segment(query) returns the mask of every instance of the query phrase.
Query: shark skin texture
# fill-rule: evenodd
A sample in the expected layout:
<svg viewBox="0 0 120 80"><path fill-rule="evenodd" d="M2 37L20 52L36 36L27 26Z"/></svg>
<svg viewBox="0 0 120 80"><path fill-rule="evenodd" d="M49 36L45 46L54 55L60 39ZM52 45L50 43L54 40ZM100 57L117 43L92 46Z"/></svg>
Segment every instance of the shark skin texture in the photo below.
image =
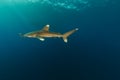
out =
<svg viewBox="0 0 120 80"><path fill-rule="evenodd" d="M19 34L23 37L34 38L40 39L38 40L43 41L46 39L44 38L55 38L55 37L59 38L63 38L63 40L66 44L68 41L68 39L67 38L72 34L78 30L78 28L76 28L67 32L63 34L56 32L52 32L48 29L50 29L50 24L49 26L48 24L44 26L41 30L29 32L25 34L21 35L23 34Z"/></svg>

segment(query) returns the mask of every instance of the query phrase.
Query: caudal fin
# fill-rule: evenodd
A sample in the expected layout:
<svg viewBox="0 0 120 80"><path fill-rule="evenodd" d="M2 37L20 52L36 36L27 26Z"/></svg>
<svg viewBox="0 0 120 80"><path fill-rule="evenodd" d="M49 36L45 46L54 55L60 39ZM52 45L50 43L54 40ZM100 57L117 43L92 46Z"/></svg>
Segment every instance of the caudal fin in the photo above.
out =
<svg viewBox="0 0 120 80"><path fill-rule="evenodd" d="M79 29L77 28L75 29L74 29L65 33L64 35L63 33L63 39L66 44L68 42L67 37L71 35L73 33Z"/></svg>

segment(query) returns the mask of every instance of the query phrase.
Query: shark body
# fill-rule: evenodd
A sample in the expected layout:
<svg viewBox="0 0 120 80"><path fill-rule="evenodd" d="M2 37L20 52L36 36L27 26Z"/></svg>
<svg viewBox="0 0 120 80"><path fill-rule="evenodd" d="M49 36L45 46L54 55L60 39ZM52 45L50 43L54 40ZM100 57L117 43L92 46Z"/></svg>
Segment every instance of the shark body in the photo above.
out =
<svg viewBox="0 0 120 80"><path fill-rule="evenodd" d="M45 26L40 30L27 33L22 35L23 37L36 38L42 41L44 41L46 37L47 38L53 38L54 37L63 38L64 42L67 43L68 42L67 37L79 29L77 28L76 28L63 34L55 32L48 31L50 30L49 29L50 25L47 25Z"/></svg>

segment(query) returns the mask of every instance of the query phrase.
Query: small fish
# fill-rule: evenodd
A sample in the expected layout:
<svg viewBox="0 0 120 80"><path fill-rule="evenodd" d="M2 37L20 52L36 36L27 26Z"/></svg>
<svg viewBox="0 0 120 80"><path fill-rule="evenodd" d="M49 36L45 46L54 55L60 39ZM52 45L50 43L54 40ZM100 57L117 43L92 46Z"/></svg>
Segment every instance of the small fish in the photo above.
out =
<svg viewBox="0 0 120 80"><path fill-rule="evenodd" d="M63 38L64 42L67 43L68 42L68 38L67 40L68 36L69 36L73 33L79 29L77 28L76 28L63 34L55 32L53 32L49 31L49 29L50 25L47 25L45 26L40 30L27 33L22 35L20 32L20 36L32 38L36 38L42 41L44 41L46 37L47 38L52 38L56 37L59 38Z"/></svg>

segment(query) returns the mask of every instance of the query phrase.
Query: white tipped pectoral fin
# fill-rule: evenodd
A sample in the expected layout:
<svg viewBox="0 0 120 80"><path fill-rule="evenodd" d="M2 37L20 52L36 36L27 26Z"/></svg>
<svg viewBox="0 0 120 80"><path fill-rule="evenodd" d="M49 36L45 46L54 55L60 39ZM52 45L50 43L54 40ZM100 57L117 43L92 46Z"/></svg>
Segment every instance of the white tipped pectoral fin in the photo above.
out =
<svg viewBox="0 0 120 80"><path fill-rule="evenodd" d="M67 43L68 42L67 38L63 38L64 42Z"/></svg>
<svg viewBox="0 0 120 80"><path fill-rule="evenodd" d="M39 40L44 41L46 39L42 38L38 38Z"/></svg>

